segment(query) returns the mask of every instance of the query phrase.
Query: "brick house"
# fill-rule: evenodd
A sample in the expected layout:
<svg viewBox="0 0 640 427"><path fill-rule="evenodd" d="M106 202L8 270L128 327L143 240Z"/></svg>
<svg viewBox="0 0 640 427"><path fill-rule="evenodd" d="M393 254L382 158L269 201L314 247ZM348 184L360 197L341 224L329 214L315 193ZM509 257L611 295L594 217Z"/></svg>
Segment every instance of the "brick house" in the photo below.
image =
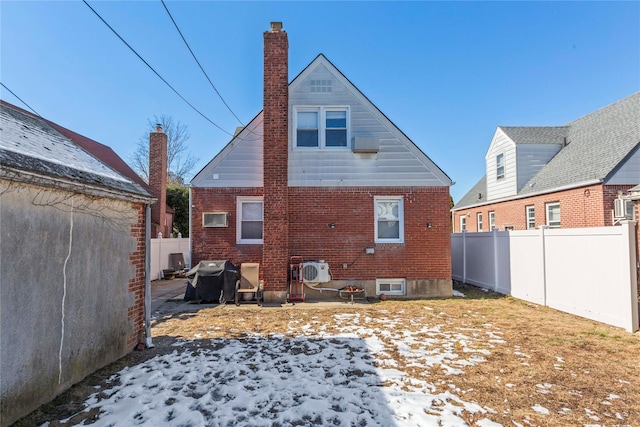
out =
<svg viewBox="0 0 640 427"><path fill-rule="evenodd" d="M126 174L135 175L124 163L110 148L5 102L0 102L0 109L0 254L2 272L0 310L0 357L2 364L0 375L0 425L7 425L56 396L87 375L127 354L145 338L144 308L145 302L146 212L153 199L141 184Z"/></svg>
<svg viewBox="0 0 640 427"><path fill-rule="evenodd" d="M454 232L466 231L517 230L537 228L542 226L570 228L614 225L618 219L614 214L614 200L627 196L629 189L640 184L640 91L562 126L552 127L515 127L501 126L497 128L485 157L486 175L451 209Z"/></svg>
<svg viewBox="0 0 640 427"><path fill-rule="evenodd" d="M422 297L451 295L449 192L450 178L379 110L324 55L319 55L292 81L288 82L288 38L280 23L272 23L272 29L264 33L264 109L227 144L191 181L191 246L193 263L207 259L227 259L234 263L259 262L267 301L283 302L288 292L289 261L292 256L329 263L332 289L348 285L364 287L369 295L384 294ZM336 295L326 292L321 297Z"/></svg>

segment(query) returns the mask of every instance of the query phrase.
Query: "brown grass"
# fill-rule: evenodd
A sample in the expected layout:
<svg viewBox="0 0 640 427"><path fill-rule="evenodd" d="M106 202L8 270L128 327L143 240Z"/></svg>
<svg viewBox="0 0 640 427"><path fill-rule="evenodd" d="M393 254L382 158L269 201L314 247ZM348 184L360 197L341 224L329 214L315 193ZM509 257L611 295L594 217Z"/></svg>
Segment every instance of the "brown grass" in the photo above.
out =
<svg viewBox="0 0 640 427"><path fill-rule="evenodd" d="M401 320L396 327L416 331L426 326L440 325L442 333L457 333L485 337L483 345L490 350L484 362L464 368L461 375L447 375L437 366L430 369L418 369L405 365L402 354L391 355L410 376L425 380L457 395L466 402L474 402L490 412L483 414L462 413L466 422L473 426L480 418L488 418L505 426L514 424L542 426L619 425L640 426L640 333L631 334L619 329L509 297L484 292L472 287L457 286L467 297L437 300L389 301L366 304L308 304L286 305L280 308L262 308L252 305L201 308L197 311L174 311L155 320L152 331L156 348L136 353L91 377L49 405L42 408L17 425L25 426L68 417L71 410L79 411L83 402L81 398L95 391L94 386L125 365L135 363L161 353L175 351L171 344L178 340L208 339L218 337L237 338L252 334L277 333L293 337L296 325L327 325L327 333L335 323L334 314L354 311L372 318L393 317ZM531 408L537 403L551 412L544 416ZM56 413L56 401L63 402L68 407L65 413ZM86 394L78 390L85 386ZM199 306L189 305L194 310Z"/></svg>

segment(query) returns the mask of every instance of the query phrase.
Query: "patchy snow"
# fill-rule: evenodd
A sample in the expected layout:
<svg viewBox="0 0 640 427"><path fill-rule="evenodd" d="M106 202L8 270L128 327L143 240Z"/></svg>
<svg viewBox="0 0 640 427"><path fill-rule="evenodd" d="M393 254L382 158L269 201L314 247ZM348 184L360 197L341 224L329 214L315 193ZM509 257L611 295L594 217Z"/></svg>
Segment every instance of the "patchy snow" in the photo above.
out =
<svg viewBox="0 0 640 427"><path fill-rule="evenodd" d="M172 353L155 357L138 365L125 368L110 379L111 387L99 390L86 401L86 411L98 408L99 414L94 426L142 425L147 426L165 425L186 426L219 425L286 426L299 425L382 426L466 426L462 413L476 414L480 419L478 426L491 427L500 425L487 418L492 411L460 398L464 393L450 383L430 383L428 375L419 377L411 374L420 370L440 370L450 375L459 375L467 367L482 363L495 345L485 342L485 338L456 331L443 332L439 326L426 326L416 331L402 330L397 332L385 327L399 321L390 315L385 318L373 319L356 314L335 315L334 319L339 332L330 333L320 329L318 324L310 325L294 319L289 324L290 335L253 335L238 339L219 338L178 343ZM402 358L407 370L401 369L395 358ZM490 330L494 337L499 330Z"/></svg>
<svg viewBox="0 0 640 427"><path fill-rule="evenodd" d="M545 415L549 415L550 413L550 411L546 408L538 404L535 405L531 408L538 413Z"/></svg>
<svg viewBox="0 0 640 427"><path fill-rule="evenodd" d="M461 292L454 289L452 295L456 297L465 297L465 294Z"/></svg>

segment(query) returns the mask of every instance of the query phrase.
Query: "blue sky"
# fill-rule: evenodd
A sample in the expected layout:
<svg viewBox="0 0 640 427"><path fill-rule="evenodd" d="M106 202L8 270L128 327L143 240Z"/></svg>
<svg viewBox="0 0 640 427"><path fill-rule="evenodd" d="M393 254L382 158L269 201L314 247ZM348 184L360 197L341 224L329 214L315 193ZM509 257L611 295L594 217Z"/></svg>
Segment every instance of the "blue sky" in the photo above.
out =
<svg viewBox="0 0 640 427"><path fill-rule="evenodd" d="M456 182L450 191L457 202L484 174L484 155L498 125L559 126L640 90L640 2L341 2L275 2L165 1L194 52L227 103L245 125L262 109L263 35L271 21L282 21L289 38L289 75L291 80L320 53L325 54L366 96ZM228 141L230 137L197 114L148 69L81 1L1 1L0 6L1 45L0 80L44 117L113 148L127 162L130 158L141 135L147 131L147 118L167 113L190 128L189 150L200 159L194 172L200 170ZM224 105L192 59L160 1L88 1L129 44L193 105L230 134L240 124ZM18 100L1 87L1 98L24 108Z"/></svg>

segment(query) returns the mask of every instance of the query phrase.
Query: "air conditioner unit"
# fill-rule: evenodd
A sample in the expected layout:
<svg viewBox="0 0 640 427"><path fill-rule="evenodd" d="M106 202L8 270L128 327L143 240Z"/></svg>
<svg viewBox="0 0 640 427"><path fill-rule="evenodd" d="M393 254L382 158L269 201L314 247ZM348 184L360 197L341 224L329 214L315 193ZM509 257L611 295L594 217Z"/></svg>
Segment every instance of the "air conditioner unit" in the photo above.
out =
<svg viewBox="0 0 640 427"><path fill-rule="evenodd" d="M620 199L614 199L614 218L619 219L633 219L633 205L630 200Z"/></svg>
<svg viewBox="0 0 640 427"><path fill-rule="evenodd" d="M320 262L304 262L302 265L302 278L304 282L313 283L321 283L328 282L332 279L329 273L329 267L328 263Z"/></svg>

